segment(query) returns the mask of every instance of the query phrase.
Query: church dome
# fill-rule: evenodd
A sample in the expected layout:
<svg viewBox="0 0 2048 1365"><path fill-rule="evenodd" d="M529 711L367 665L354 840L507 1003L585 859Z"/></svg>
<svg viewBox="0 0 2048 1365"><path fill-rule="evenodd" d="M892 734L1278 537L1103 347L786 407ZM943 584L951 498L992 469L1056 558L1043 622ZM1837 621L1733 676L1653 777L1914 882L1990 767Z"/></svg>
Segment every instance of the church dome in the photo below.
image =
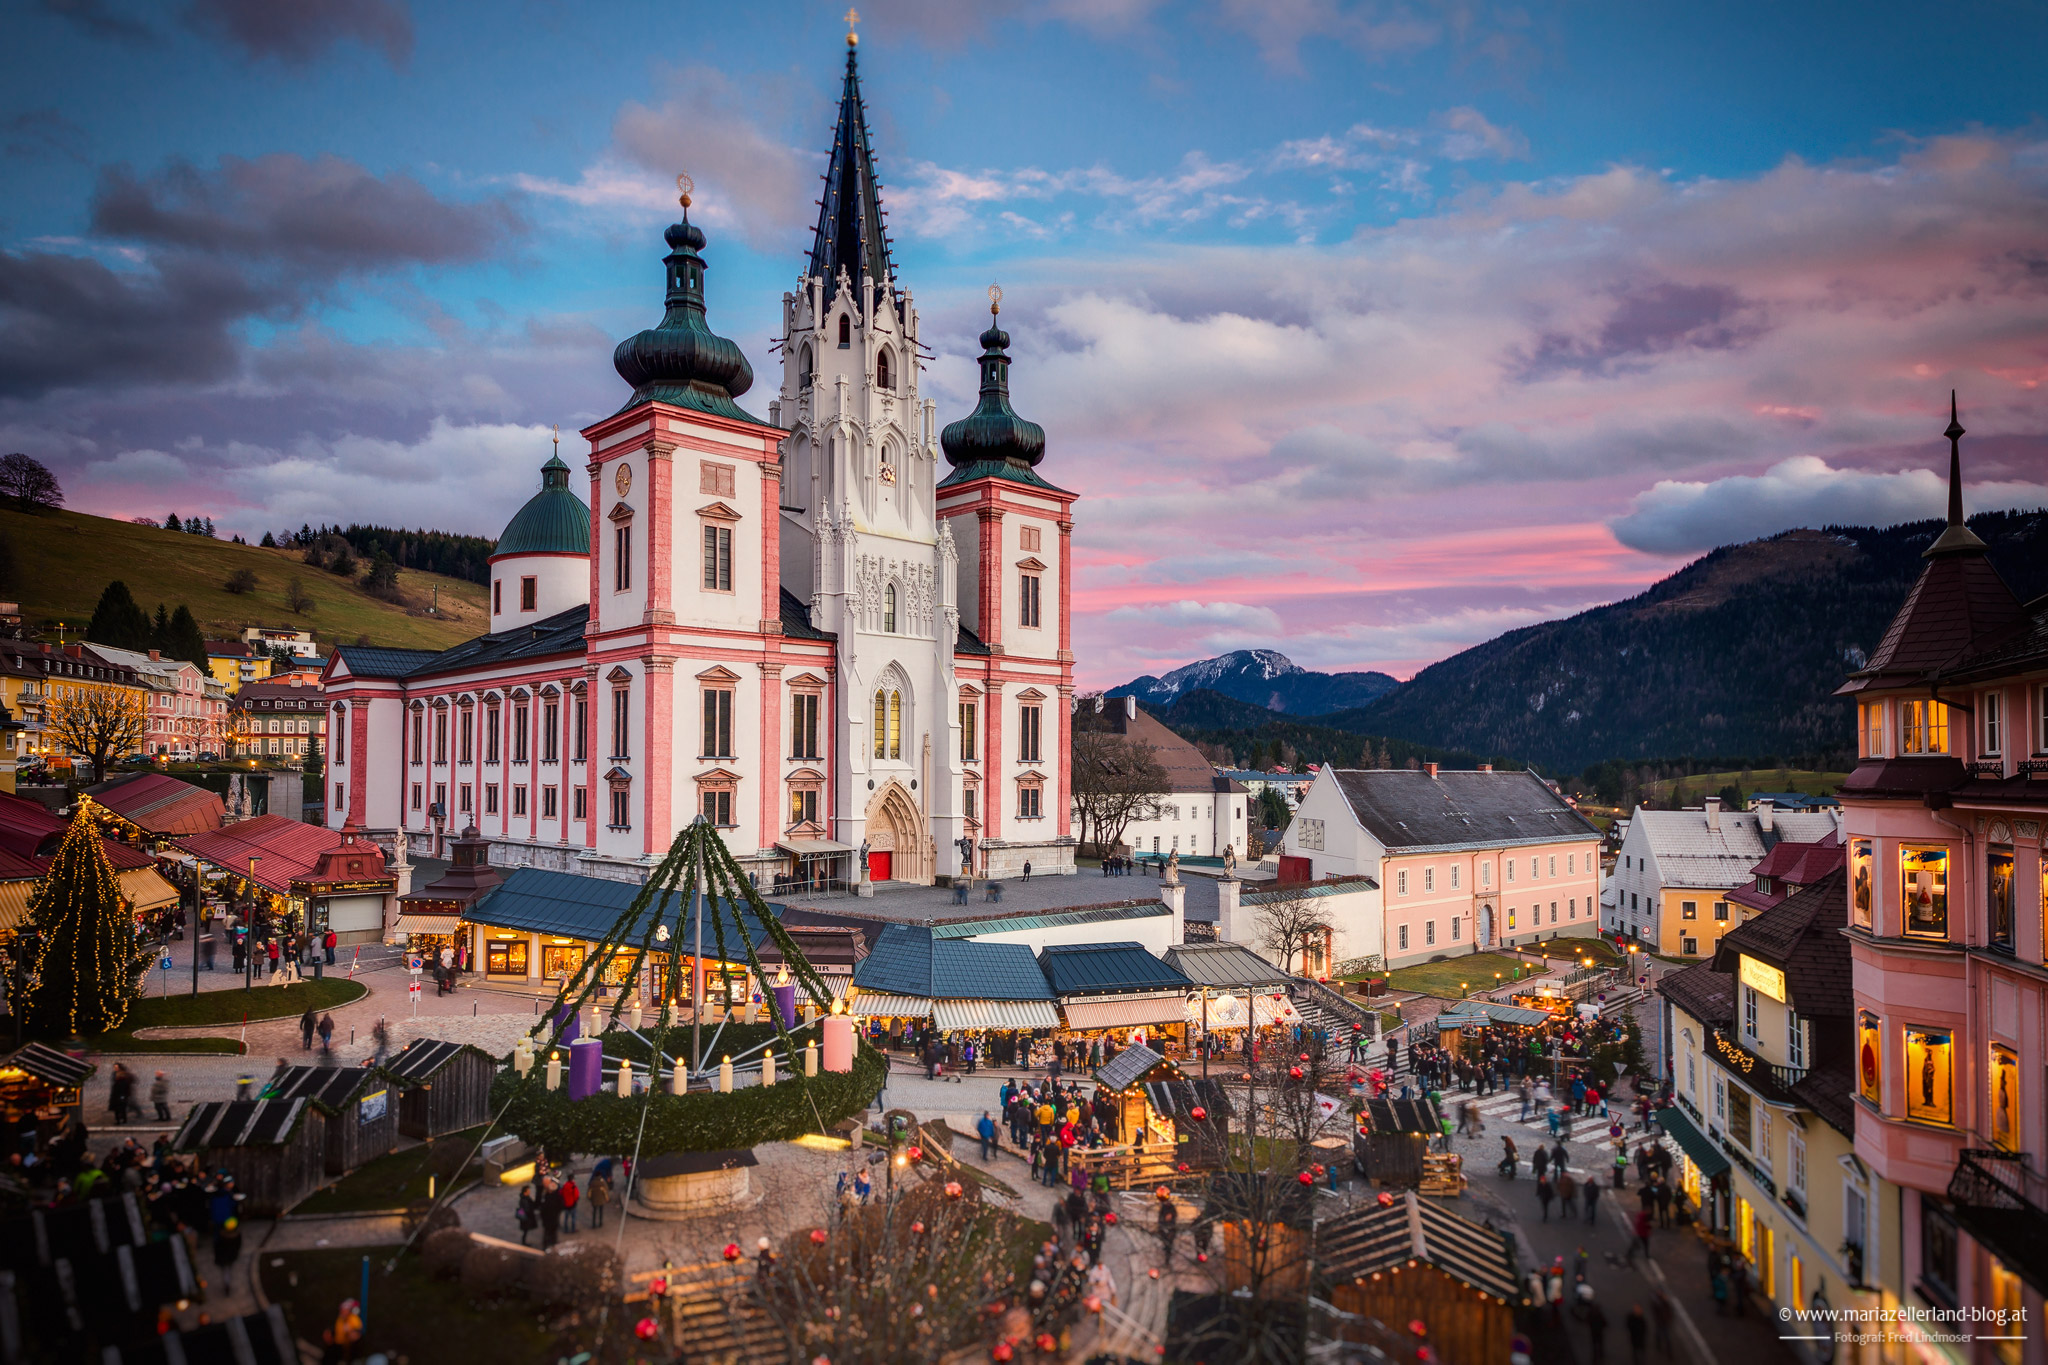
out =
<svg viewBox="0 0 2048 1365"><path fill-rule="evenodd" d="M754 373L737 343L712 333L706 322L703 289L705 235L685 220L670 226L664 234L671 251L664 259L667 272L666 312L660 324L619 343L614 356L615 369L635 390L621 411L644 402L654 401L754 422L733 400L751 387Z"/></svg>
<svg viewBox="0 0 2048 1365"><path fill-rule="evenodd" d="M528 554L572 554L588 556L590 546L591 524L589 508L569 487L570 466L555 454L542 467L542 488L507 524L492 557Z"/></svg>
<svg viewBox="0 0 2048 1365"><path fill-rule="evenodd" d="M940 436L945 457L957 470L990 462L1025 471L1038 464L1044 457L1045 435L1043 427L1016 414L1010 404L1007 382L1009 336L993 321L979 339L982 345L980 398L976 410L965 418L947 425Z"/></svg>

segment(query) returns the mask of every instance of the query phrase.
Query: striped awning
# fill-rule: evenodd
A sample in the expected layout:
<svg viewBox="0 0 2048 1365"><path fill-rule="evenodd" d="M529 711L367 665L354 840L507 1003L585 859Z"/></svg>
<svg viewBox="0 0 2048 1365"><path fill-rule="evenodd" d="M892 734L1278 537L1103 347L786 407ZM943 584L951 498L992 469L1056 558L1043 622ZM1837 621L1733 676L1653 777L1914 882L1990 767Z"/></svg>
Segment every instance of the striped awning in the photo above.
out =
<svg viewBox="0 0 2048 1365"><path fill-rule="evenodd" d="M930 1017L933 1012L933 1003L930 999L898 995L882 992L862 991L849 1007L852 1015L873 1018L883 1017L916 1018Z"/></svg>
<svg viewBox="0 0 2048 1365"><path fill-rule="evenodd" d="M119 872L117 876L123 895L132 900L136 912L147 911L178 903L179 891L153 868L138 868Z"/></svg>
<svg viewBox="0 0 2048 1365"><path fill-rule="evenodd" d="M451 936L455 934L460 916L453 914L401 913L393 927L393 932L414 935Z"/></svg>
<svg viewBox="0 0 2048 1365"><path fill-rule="evenodd" d="M1058 1010L1051 1000L999 1001L964 999L940 999L932 1001L932 1016L937 1027L945 1031L972 1029L1049 1029L1059 1027Z"/></svg>
<svg viewBox="0 0 2048 1365"><path fill-rule="evenodd" d="M1185 997L1180 991L1062 999L1061 1008L1068 1028L1079 1030L1123 1028L1150 1024L1183 1022L1186 1016Z"/></svg>

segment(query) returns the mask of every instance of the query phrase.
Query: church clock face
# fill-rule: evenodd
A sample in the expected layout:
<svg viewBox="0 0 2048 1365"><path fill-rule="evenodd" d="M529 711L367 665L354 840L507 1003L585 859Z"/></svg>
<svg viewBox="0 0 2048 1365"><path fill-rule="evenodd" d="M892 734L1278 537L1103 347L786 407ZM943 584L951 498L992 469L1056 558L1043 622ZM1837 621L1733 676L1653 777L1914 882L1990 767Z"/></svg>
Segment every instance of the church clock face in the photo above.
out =
<svg viewBox="0 0 2048 1365"><path fill-rule="evenodd" d="M622 497L629 493L633 480L632 470L629 465L622 463L617 467L614 480L617 494Z"/></svg>

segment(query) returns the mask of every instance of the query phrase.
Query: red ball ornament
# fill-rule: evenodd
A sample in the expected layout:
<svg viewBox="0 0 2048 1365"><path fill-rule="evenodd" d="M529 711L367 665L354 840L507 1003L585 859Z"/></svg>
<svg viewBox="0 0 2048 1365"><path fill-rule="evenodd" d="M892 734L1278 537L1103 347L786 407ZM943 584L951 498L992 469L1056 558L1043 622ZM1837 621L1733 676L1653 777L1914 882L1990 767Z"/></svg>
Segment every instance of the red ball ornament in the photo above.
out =
<svg viewBox="0 0 2048 1365"><path fill-rule="evenodd" d="M1107 1225L1115 1225L1118 1221L1118 1216L1114 1211L1104 1213L1104 1220Z"/></svg>
<svg viewBox="0 0 2048 1365"><path fill-rule="evenodd" d="M822 1229L813 1229L810 1234L810 1239L813 1244L823 1245L827 1240L827 1233Z"/></svg>
<svg viewBox="0 0 2048 1365"><path fill-rule="evenodd" d="M1291 1079L1298 1080L1303 1078L1304 1073L1301 1067L1295 1066L1290 1068L1289 1073Z"/></svg>
<svg viewBox="0 0 2048 1365"><path fill-rule="evenodd" d="M1378 1195L1378 1202L1381 1207L1391 1207L1394 1202L1394 1198L1391 1192L1383 1191Z"/></svg>
<svg viewBox="0 0 2048 1365"><path fill-rule="evenodd" d="M1310 1055L1306 1053L1299 1054L1299 1060L1305 1062L1310 1061Z"/></svg>
<svg viewBox="0 0 2048 1365"><path fill-rule="evenodd" d="M1428 1365L1436 1359L1430 1347L1425 1345L1417 1348L1416 1353L1416 1359L1420 1365Z"/></svg>
<svg viewBox="0 0 2048 1365"><path fill-rule="evenodd" d="M1013 1357L1014 1352L1010 1343L1006 1341L998 1341L991 1350L991 1359L998 1362L1009 1362Z"/></svg>
<svg viewBox="0 0 2048 1365"><path fill-rule="evenodd" d="M634 1329L636 1336L643 1340L651 1340L658 1334L659 1328L657 1320L652 1317L646 1317L637 1322Z"/></svg>
<svg viewBox="0 0 2048 1365"><path fill-rule="evenodd" d="M1177 1167L1178 1172L1183 1174L1191 1172L1191 1168L1188 1163L1182 1162Z"/></svg>
<svg viewBox="0 0 2048 1365"><path fill-rule="evenodd" d="M923 1316L924 1312L924 1305L921 1303L913 1302L910 1306L909 1312L910 1316L914 1318Z"/></svg>
<svg viewBox="0 0 2048 1365"><path fill-rule="evenodd" d="M1426 1336L1428 1331L1426 1322L1420 1319L1412 1319L1407 1325L1408 1330L1413 1334L1419 1337Z"/></svg>
<svg viewBox="0 0 2048 1365"><path fill-rule="evenodd" d="M1298 1174L1298 1179L1301 1184L1305 1186L1311 1186L1314 1182L1314 1177L1309 1171L1303 1171Z"/></svg>
<svg viewBox="0 0 2048 1365"><path fill-rule="evenodd" d="M651 1295L657 1296L664 1295L668 1288L668 1280L664 1277L657 1277L649 1282L649 1291Z"/></svg>
<svg viewBox="0 0 2048 1365"><path fill-rule="evenodd" d="M957 1200L963 1196L963 1188L960 1182L950 1181L944 1185L944 1192L947 1198Z"/></svg>
<svg viewBox="0 0 2048 1365"><path fill-rule="evenodd" d="M729 1262L737 1261L741 1255L741 1249L737 1243L728 1243L723 1250L724 1259Z"/></svg>
<svg viewBox="0 0 2048 1365"><path fill-rule="evenodd" d="M1083 1298L1082 1305L1086 1310L1092 1313L1102 1312L1103 1304L1099 1296L1091 1294Z"/></svg>
<svg viewBox="0 0 2048 1365"><path fill-rule="evenodd" d="M1155 1198L1163 1202L1171 1199L1171 1189L1167 1186L1162 1184L1155 1189Z"/></svg>
<svg viewBox="0 0 2048 1365"><path fill-rule="evenodd" d="M1036 1339L1035 1345L1041 1353L1050 1354L1056 1350L1058 1344L1056 1338L1048 1332L1041 1332Z"/></svg>
<svg viewBox="0 0 2048 1365"><path fill-rule="evenodd" d="M1198 1252L1196 1258L1199 1263L1206 1263L1209 1258L1207 1252Z"/></svg>
<svg viewBox="0 0 2048 1365"><path fill-rule="evenodd" d="M914 1235L921 1235L926 1231L926 1226L922 1220L915 1220L911 1225L911 1230Z"/></svg>
<svg viewBox="0 0 2048 1365"><path fill-rule="evenodd" d="M1160 1278L1161 1271L1156 1267L1152 1267L1148 1272L1149 1278L1156 1280Z"/></svg>
<svg viewBox="0 0 2048 1365"><path fill-rule="evenodd" d="M1327 1168L1322 1164L1318 1163L1313 1165L1311 1169L1314 1176L1321 1179L1327 1172Z"/></svg>
<svg viewBox="0 0 2048 1365"><path fill-rule="evenodd" d="M920 1161L922 1156L922 1150L920 1146L912 1145L907 1148L906 1152L906 1156L909 1161L914 1162Z"/></svg>
<svg viewBox="0 0 2048 1365"><path fill-rule="evenodd" d="M1201 1106L1196 1106L1191 1109L1190 1114L1191 1118L1198 1122L1206 1120L1207 1116L1206 1109Z"/></svg>

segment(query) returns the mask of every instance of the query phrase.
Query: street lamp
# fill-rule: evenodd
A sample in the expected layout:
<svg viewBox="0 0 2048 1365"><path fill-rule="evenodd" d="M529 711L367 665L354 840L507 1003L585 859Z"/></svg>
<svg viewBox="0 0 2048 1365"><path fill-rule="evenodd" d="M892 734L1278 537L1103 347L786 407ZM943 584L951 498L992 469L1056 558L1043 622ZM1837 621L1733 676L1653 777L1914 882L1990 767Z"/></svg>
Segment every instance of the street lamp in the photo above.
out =
<svg viewBox="0 0 2048 1365"><path fill-rule="evenodd" d="M245 968L245 993L253 988L253 969L255 942L253 930L257 891L255 879L256 866L261 860L261 855L249 855L249 895L245 910L244 946Z"/></svg>

